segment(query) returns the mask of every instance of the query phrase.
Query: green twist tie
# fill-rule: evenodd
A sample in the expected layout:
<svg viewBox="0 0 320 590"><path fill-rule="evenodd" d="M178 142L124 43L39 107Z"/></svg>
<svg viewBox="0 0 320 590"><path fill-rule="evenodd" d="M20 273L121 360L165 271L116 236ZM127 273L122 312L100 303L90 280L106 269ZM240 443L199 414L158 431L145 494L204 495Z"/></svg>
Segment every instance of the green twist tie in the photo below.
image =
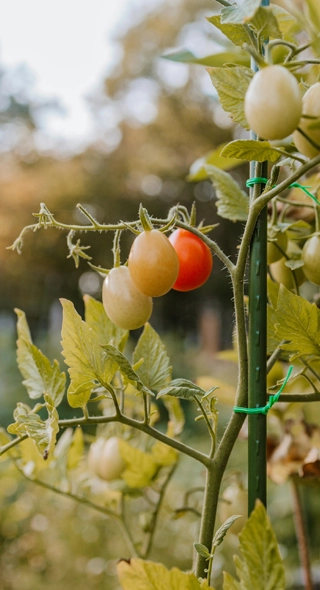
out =
<svg viewBox="0 0 320 590"><path fill-rule="evenodd" d="M290 366L285 379L282 385L279 390L276 394L270 396L268 403L264 407L248 408L240 407L236 406L232 409L237 413L256 414L262 414L266 415L271 408L278 400L289 379L293 369L293 366Z"/></svg>
<svg viewBox="0 0 320 590"><path fill-rule="evenodd" d="M311 188L311 186L304 186L297 182L293 182L295 183L290 184L288 188L299 188L306 194L315 202L320 206L320 203L316 197L309 191L307 189ZM256 184L266 184L268 180L267 178L261 177L257 177L249 179L246 182L246 187L250 187Z"/></svg>

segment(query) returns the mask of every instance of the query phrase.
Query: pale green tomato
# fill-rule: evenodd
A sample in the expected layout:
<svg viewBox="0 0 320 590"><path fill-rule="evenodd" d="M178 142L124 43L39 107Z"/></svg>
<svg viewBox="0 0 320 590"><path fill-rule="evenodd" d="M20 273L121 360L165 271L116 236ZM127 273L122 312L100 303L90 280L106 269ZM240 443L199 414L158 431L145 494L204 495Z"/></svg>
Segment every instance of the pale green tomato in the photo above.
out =
<svg viewBox="0 0 320 590"><path fill-rule="evenodd" d="M134 241L129 255L128 266L133 281L138 290L145 295L152 297L158 297L167 293L173 286L178 276L179 268L179 260L176 252L169 240L160 230L143 231Z"/></svg>
<svg viewBox="0 0 320 590"><path fill-rule="evenodd" d="M98 438L95 442L91 444L88 456L88 464L90 471L105 481L111 481L115 479L119 479L126 466L124 461L121 456L119 448L119 439L115 436L108 439Z"/></svg>
<svg viewBox="0 0 320 590"><path fill-rule="evenodd" d="M262 138L272 140L283 139L291 134L298 126L302 112L302 99L298 83L295 77L284 67L280 65L272 65L264 68L257 72L252 79L245 96L244 104L245 116L250 127L256 134Z"/></svg>
<svg viewBox="0 0 320 590"><path fill-rule="evenodd" d="M317 285L320 285L320 236L316 235L308 239L305 243L302 252L302 259L304 262L303 271L308 280Z"/></svg>
<svg viewBox="0 0 320 590"><path fill-rule="evenodd" d="M309 88L302 99L303 109L303 114L315 117L320 117L320 82L317 82ZM319 150L312 145L297 129L293 135L293 140L299 152L309 158L313 158L319 154ZM320 145L320 128L314 129L310 128L312 120L302 117L299 123L299 126L316 144Z"/></svg>
<svg viewBox="0 0 320 590"><path fill-rule="evenodd" d="M304 282L305 282L306 278L301 267L293 271L288 267L286 265L286 259L284 257L269 266L270 271L273 279L277 282L284 285L287 289L291 290L295 290L295 282L293 276L293 272L296 279L298 287Z"/></svg>
<svg viewBox="0 0 320 590"><path fill-rule="evenodd" d="M273 263L282 258L287 246L287 237L286 233L280 232L281 231L275 232L271 226L268 230L267 256L267 261L269 265ZM271 239L273 241L268 241Z"/></svg>
<svg viewBox="0 0 320 590"><path fill-rule="evenodd" d="M111 321L117 326L127 330L134 330L144 325L149 319L151 315L153 303L151 298L141 293L137 288L133 282L129 271L127 267L121 266L112 269L104 280L102 292L102 299L105 310Z"/></svg>
<svg viewBox="0 0 320 590"><path fill-rule="evenodd" d="M230 532L234 534L238 534L242 528L248 515L248 492L240 485L236 483L233 483L224 490L219 503L219 515L222 524L229 518L234 515L242 515L231 525Z"/></svg>

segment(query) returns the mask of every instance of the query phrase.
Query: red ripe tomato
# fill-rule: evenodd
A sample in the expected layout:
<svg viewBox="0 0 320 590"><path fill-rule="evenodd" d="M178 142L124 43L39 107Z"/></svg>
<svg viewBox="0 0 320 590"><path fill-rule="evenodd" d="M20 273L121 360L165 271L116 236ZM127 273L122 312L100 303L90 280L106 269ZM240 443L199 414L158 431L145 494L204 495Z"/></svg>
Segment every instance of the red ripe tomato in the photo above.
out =
<svg viewBox="0 0 320 590"><path fill-rule="evenodd" d="M178 291L189 291L197 288L204 284L208 278L211 272L213 264L212 252L209 248L201 239L191 232L183 229L176 229L169 238L178 256L179 262L179 271L177 279L172 288Z"/></svg>

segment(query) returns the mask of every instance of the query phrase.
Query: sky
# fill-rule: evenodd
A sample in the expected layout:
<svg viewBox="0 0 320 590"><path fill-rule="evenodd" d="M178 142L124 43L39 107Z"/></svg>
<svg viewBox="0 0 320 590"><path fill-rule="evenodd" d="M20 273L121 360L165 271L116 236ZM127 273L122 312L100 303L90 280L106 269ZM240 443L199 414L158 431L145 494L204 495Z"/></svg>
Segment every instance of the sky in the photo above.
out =
<svg viewBox="0 0 320 590"><path fill-rule="evenodd" d="M26 65L35 77L35 93L44 98L58 98L67 111L65 116L50 116L44 122L46 134L61 139L79 148L89 142L92 131L90 115L85 103L85 97L97 87L113 60L114 51L111 36L125 15L131 2L131 8L138 0L27 0L11 0L3 4L0 22L0 62L4 68L14 68L22 64Z"/></svg>

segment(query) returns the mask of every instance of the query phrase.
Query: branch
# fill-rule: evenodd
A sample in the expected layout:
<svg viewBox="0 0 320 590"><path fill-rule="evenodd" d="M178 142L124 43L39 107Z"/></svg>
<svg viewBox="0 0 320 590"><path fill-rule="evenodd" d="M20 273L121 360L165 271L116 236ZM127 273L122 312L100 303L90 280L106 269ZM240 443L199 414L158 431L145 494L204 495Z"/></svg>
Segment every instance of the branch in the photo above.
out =
<svg viewBox="0 0 320 590"><path fill-rule="evenodd" d="M2 447L0 447L0 456L13 448L17 445L24 440L25 440L29 437L28 436L27 434L22 436L14 439Z"/></svg>
<svg viewBox="0 0 320 590"><path fill-rule="evenodd" d="M105 416L91 416L87 418L83 417L70 419L60 420L58 423L60 428L75 427L79 425L94 425L114 422L118 422L126 425L141 431L184 454L187 455L203 464L206 467L212 464L212 460L207 455L181 442L166 435L149 425L119 413L119 415Z"/></svg>

